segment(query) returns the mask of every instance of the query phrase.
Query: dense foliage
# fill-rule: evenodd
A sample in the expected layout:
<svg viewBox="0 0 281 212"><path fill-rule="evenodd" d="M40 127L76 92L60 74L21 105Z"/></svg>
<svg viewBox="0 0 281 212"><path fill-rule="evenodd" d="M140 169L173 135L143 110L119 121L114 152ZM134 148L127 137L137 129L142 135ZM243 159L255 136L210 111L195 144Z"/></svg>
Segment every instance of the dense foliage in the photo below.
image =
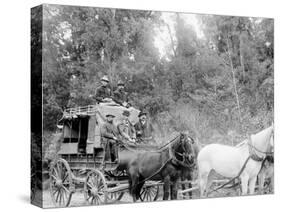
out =
<svg viewBox="0 0 281 212"><path fill-rule="evenodd" d="M167 54L161 58L158 49L154 44L155 36L155 30L168 25L161 17L161 12L62 6L44 5L43 51L44 130L49 131L54 131L58 120L66 107L95 104L95 100L91 96L99 84L100 78L105 74L109 75L114 89L119 78L126 81L126 88L135 107L148 110L152 120L158 130L158 137L165 137L175 131L189 130L202 142L236 142L248 133L252 133L269 125L273 120L273 65L274 59L273 20L257 18L206 15L197 15L204 37L199 39L192 26L187 24L181 14L174 14L174 34L171 33L171 41L167 41Z"/></svg>

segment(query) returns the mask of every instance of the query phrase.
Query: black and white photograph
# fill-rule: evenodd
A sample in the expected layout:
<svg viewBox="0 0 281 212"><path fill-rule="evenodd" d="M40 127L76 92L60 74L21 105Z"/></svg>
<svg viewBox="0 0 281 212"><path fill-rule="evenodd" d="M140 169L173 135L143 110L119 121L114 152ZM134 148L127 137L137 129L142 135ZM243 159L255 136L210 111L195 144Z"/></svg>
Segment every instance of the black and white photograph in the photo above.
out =
<svg viewBox="0 0 281 212"><path fill-rule="evenodd" d="M43 208L48 208L133 203L175 200L189 201L194 199L219 198L241 196L274 194L274 18L191 13L168 11L145 10L48 4L44 4L31 9L31 176L31 203Z"/></svg>

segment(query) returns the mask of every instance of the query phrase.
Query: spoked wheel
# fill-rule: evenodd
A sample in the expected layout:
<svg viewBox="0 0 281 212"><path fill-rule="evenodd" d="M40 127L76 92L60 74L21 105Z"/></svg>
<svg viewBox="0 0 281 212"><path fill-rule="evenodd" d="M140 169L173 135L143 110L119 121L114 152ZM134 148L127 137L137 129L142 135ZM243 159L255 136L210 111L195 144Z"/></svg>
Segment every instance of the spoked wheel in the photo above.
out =
<svg viewBox="0 0 281 212"><path fill-rule="evenodd" d="M108 201L111 203L113 203L117 201L121 200L124 194L125 193L121 191L119 192L113 192L108 194Z"/></svg>
<svg viewBox="0 0 281 212"><path fill-rule="evenodd" d="M107 186L106 181L104 176L100 171L96 170L93 170L89 172L86 178L86 180L84 184L84 196L85 200L88 204L95 205L106 204L108 199Z"/></svg>
<svg viewBox="0 0 281 212"><path fill-rule="evenodd" d="M50 171L50 193L53 203L58 207L67 207L70 203L71 198L74 188L74 187L71 170L67 162L63 159L59 159L53 164L52 165Z"/></svg>
<svg viewBox="0 0 281 212"><path fill-rule="evenodd" d="M156 201L158 197L159 193L159 185L155 185L147 186L144 185L144 186L141 191L140 194L140 200L143 201Z"/></svg>
<svg viewBox="0 0 281 212"><path fill-rule="evenodd" d="M105 177L106 177L107 181L115 181L122 180L122 178L127 177L126 172L124 170L120 171L119 170L115 170L113 171L108 171ZM121 200L124 195L125 192L123 191L115 191L117 192L112 192L108 193L108 202L113 203L117 201ZM117 184L109 184L108 187L109 189L113 187L118 186Z"/></svg>

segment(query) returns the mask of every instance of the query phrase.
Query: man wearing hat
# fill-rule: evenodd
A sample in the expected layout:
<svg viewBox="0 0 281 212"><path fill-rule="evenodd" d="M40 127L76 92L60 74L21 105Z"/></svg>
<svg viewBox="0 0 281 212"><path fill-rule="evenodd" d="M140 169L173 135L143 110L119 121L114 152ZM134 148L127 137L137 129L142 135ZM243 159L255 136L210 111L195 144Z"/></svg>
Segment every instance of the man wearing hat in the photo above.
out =
<svg viewBox="0 0 281 212"><path fill-rule="evenodd" d="M119 124L118 124L117 128L123 141L135 142L136 140L136 135L134 127L130 122L129 120L130 112L128 110L124 110L122 114L123 115L123 119L121 123Z"/></svg>
<svg viewBox="0 0 281 212"><path fill-rule="evenodd" d="M103 102L108 102L112 101L112 93L111 89L109 85L109 80L107 76L103 76L101 80L101 84L103 84L96 89L95 98L96 99L98 103Z"/></svg>
<svg viewBox="0 0 281 212"><path fill-rule="evenodd" d="M119 80L117 86L118 86L116 90L114 91L113 96L113 100L117 103L125 107L129 107L130 106L128 102L128 95L126 91L125 93L124 86L125 88L125 83L121 80Z"/></svg>
<svg viewBox="0 0 281 212"><path fill-rule="evenodd" d="M102 125L101 130L101 142L103 147L104 147L106 154L106 159L112 158L111 159L111 161L114 162L117 160L118 156L118 151L116 141L117 143L118 137L118 132L116 128L113 123L113 121L115 117L113 114L107 114L106 117L106 121L104 125Z"/></svg>
<svg viewBox="0 0 281 212"><path fill-rule="evenodd" d="M148 122L147 118L147 114L145 111L141 111L138 116L139 117L139 121L134 126L136 131L137 141L138 142L140 143L155 142L153 135L154 131L152 124Z"/></svg>

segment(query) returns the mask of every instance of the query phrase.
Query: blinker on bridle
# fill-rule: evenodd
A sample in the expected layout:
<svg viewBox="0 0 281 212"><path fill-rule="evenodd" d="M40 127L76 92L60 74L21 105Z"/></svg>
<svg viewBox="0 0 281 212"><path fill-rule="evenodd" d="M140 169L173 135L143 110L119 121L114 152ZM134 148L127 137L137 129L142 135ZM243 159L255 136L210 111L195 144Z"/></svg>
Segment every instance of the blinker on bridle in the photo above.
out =
<svg viewBox="0 0 281 212"><path fill-rule="evenodd" d="M175 155L176 154L182 157L182 160L181 161L177 159L175 159L183 165L183 166L192 167L194 166L195 162L195 160L193 163L189 163L189 160L187 159L190 154L194 154L192 153L188 153L187 149L186 149L182 139L184 139L184 135L182 135L180 136L181 142L180 140L182 148L185 153L180 153L175 151ZM189 136L187 139L191 146L194 143L193 138L192 140Z"/></svg>

